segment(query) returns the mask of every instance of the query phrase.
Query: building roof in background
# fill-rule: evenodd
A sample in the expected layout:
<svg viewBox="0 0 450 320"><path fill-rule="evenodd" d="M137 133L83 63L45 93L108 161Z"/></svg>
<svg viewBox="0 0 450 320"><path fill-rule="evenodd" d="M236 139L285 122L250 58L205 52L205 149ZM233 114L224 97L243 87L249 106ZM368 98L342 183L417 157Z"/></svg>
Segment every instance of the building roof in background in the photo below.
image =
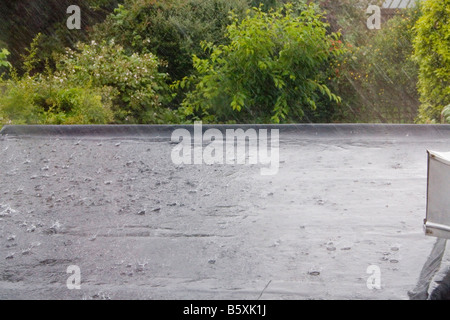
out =
<svg viewBox="0 0 450 320"><path fill-rule="evenodd" d="M382 8L387 9L401 9L410 8L414 7L417 4L418 0L387 0L383 3Z"/></svg>

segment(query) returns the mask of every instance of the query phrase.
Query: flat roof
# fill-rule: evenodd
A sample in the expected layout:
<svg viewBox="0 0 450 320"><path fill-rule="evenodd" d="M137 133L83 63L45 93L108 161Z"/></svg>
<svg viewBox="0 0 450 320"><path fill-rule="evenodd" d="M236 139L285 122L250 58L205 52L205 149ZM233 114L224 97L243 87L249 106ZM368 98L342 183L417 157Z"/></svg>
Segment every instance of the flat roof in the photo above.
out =
<svg viewBox="0 0 450 320"><path fill-rule="evenodd" d="M426 209L427 151L450 152L450 125L364 125L353 125L203 126L203 131L210 129L280 129L279 168L277 175L261 176L260 164L177 165L170 159L175 145L169 141L172 132L179 127L193 133L193 126L5 126L0 133L0 178L2 182L0 201L0 289L0 299L360 299L408 299L407 292L413 288L436 239L424 235L423 224ZM71 265L79 266L81 273L81 290L68 290L66 268ZM380 269L381 290L371 289L366 285L374 266Z"/></svg>

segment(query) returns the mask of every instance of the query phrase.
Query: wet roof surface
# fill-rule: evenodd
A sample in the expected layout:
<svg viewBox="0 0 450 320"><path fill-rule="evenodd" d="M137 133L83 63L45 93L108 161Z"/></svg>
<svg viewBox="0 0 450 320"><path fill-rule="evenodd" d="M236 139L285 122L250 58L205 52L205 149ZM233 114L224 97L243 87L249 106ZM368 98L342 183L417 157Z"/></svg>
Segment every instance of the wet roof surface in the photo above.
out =
<svg viewBox="0 0 450 320"><path fill-rule="evenodd" d="M280 128L280 170L275 176L261 176L260 165L176 165L170 160L174 144L169 141L171 132L176 128L193 129L188 126L142 126L4 127L0 137L0 175L2 183L0 201L0 299L22 298L41 299L376 299L407 299L407 291L413 288L436 239L424 236L422 225L426 207L427 150L450 151L450 126L374 125L294 125L290 126L212 126L221 130L228 128ZM68 290L66 268L75 264L81 269L81 290ZM370 290L367 286L367 267L377 265L381 272L382 290Z"/></svg>

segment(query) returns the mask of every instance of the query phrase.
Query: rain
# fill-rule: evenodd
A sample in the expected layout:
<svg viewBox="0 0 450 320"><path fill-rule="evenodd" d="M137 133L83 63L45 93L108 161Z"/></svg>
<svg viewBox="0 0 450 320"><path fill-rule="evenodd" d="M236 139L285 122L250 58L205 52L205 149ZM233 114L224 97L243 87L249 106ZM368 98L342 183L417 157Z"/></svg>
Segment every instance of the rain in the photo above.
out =
<svg viewBox="0 0 450 320"><path fill-rule="evenodd" d="M0 258L0 300L255 300L448 300L450 251L445 247L449 232L448 202L450 162L450 31L449 0L188 0L178 1L102 0L0 0ZM185 307L191 312L202 307L190 301ZM264 310L253 306L244 310Z"/></svg>

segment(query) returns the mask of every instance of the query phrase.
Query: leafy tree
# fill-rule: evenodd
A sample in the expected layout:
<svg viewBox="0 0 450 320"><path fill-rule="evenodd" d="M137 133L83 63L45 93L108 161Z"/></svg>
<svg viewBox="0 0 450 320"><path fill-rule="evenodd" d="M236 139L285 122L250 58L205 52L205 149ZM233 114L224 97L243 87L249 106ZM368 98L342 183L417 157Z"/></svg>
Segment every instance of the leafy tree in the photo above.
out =
<svg viewBox="0 0 450 320"><path fill-rule="evenodd" d="M336 73L335 77L331 77L329 85L342 97L342 107L337 109L336 118L346 121L367 122L385 122L409 123L414 122L420 102L416 87L418 76L418 65L412 58L414 34L413 27L421 15L420 11L416 7L406 10L385 22L380 30L371 30L372 35L361 38L358 43L344 37L349 50L340 60L330 66Z"/></svg>
<svg viewBox="0 0 450 320"><path fill-rule="evenodd" d="M328 60L342 53L337 34L327 34L327 26L319 9L316 5L299 2L295 5L287 4L276 10L271 10L267 13L260 7L248 11L246 16L241 22L235 14L232 22L227 28L226 36L230 44L216 45L204 42L203 47L205 51L210 52L210 57L204 60L194 55L194 66L197 73L176 83L175 87L191 86L193 90L188 93L182 104L185 115L189 118L200 118L206 121L218 121L222 122L231 120L247 122L280 122L303 121L305 110L317 108L316 102L322 96L335 101L341 100L323 84L323 75L319 70Z"/></svg>
<svg viewBox="0 0 450 320"><path fill-rule="evenodd" d="M124 0L17 0L11 1L3 0L0 5L0 46L5 46L11 53L10 61L15 68L22 73L22 56L26 54L26 49L38 33L42 34L39 45L40 49L38 55L42 62L37 69L41 71L45 68L44 60L51 59L52 51L62 52L65 47L71 47L78 42L87 40L92 26L97 23L102 21L111 10ZM81 30L68 30L66 26L66 21L69 15L65 12L70 5L78 5L81 10Z"/></svg>
<svg viewBox="0 0 450 320"><path fill-rule="evenodd" d="M67 49L65 54L61 55L56 59L58 61L56 76L62 79L68 79L68 84L77 86L89 83L93 86L101 88L106 86L114 89L118 95L118 99L114 101L115 121L123 123L157 123L163 121L170 121L171 111L161 108L162 99L161 95L164 85L166 75L158 71L160 63L152 53L136 54L127 55L123 47L114 43L114 41L97 43L93 40L90 44L82 43L77 44L75 50Z"/></svg>
<svg viewBox="0 0 450 320"><path fill-rule="evenodd" d="M179 80L193 72L192 55L195 54L202 57L206 56L199 43L204 40L218 44L225 42L224 33L229 22L228 13L233 9L242 16L248 7L247 0L167 0L163 1L145 0L126 0L124 4L119 6L104 22L96 26L94 37L97 41L114 39L116 43L122 45L127 52L152 53L166 62L165 72L169 74L171 80Z"/></svg>
<svg viewBox="0 0 450 320"><path fill-rule="evenodd" d="M10 54L8 50L6 49L2 49L0 52L0 67L10 67L11 65L7 60L7 56Z"/></svg>
<svg viewBox="0 0 450 320"><path fill-rule="evenodd" d="M110 42L97 43L93 42L89 44L79 43L74 50L68 48L66 52L56 57L58 62L56 72L49 67L43 72L33 72L39 61L37 55L39 38L36 38L31 45L22 67L24 74L20 77L15 69L11 72L11 78L0 83L4 90L0 95L0 115L2 123L22 123L26 124L41 123L66 124L135 123L162 123L177 122L175 114L169 110L160 107L160 91L164 82L165 75L158 72L159 61L150 53L126 55L122 47Z"/></svg>
<svg viewBox="0 0 450 320"><path fill-rule="evenodd" d="M260 8L264 11L268 11L271 9L276 9L282 6L286 2L288 2L288 0L251 0L250 3L250 7L258 7L262 4L262 8Z"/></svg>
<svg viewBox="0 0 450 320"><path fill-rule="evenodd" d="M7 60L8 55L10 55L10 52L6 49L1 49L0 54L0 71L5 68L7 69L11 68L11 64ZM0 73L0 77L2 75L1 71Z"/></svg>
<svg viewBox="0 0 450 320"><path fill-rule="evenodd" d="M20 77L16 69L12 68L11 77L7 80L1 80L0 85L3 89L0 95L0 124L12 123L17 124L73 124L108 123L113 120L113 115L111 110L113 93L107 88L95 88L89 83L79 86L67 83L67 79L60 78L52 72L49 67L44 73L32 74L33 69L40 61L36 58L40 34L38 35L27 50L28 54L24 57L23 69L25 73Z"/></svg>
<svg viewBox="0 0 450 320"><path fill-rule="evenodd" d="M447 106L443 109L441 119L442 123L446 123L450 124L450 105Z"/></svg>
<svg viewBox="0 0 450 320"><path fill-rule="evenodd" d="M417 22L415 29L417 34L414 41L415 57L420 67L418 87L421 103L417 122L435 122L439 120L444 107L450 104L450 17L450 0L426 0L421 2L421 7L424 15Z"/></svg>

